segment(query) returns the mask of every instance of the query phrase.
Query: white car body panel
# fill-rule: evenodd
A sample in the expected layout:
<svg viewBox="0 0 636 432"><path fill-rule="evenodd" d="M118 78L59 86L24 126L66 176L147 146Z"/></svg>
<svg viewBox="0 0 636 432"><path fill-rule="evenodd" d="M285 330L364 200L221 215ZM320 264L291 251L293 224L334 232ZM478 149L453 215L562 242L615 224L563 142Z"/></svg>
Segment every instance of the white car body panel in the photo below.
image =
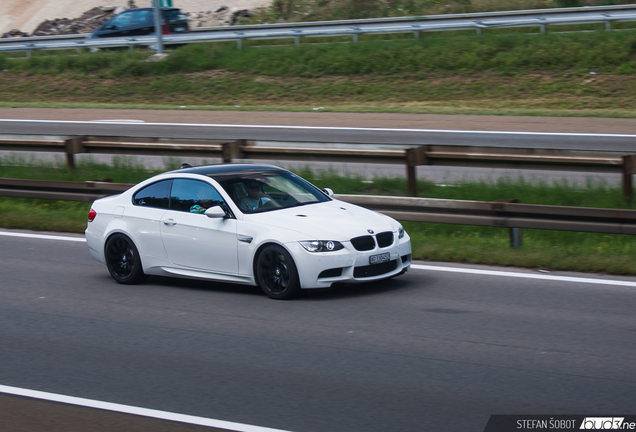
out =
<svg viewBox="0 0 636 432"><path fill-rule="evenodd" d="M332 199L328 201L244 215L219 183L207 176L176 171L156 176L141 183L122 194L97 200L92 207L98 215L87 225L86 238L90 253L97 260L105 264L104 249L108 238L115 233L126 234L138 249L144 273L149 274L175 276L256 285L254 263L260 249L269 244L276 244L286 249L292 257L297 268L301 288L328 288L334 283L366 282L388 278L407 271L411 263L411 246L408 234L399 239L400 223L386 216L352 204ZM213 218L202 214L133 205L133 194L153 182L171 178L188 178L206 182L217 190L235 217ZM370 256L389 252L391 261L395 261L395 269L376 275L354 275L355 268L370 266ZM378 247L377 240L373 249L364 251L356 250L350 239L387 232L392 232L393 242L387 247ZM340 250L321 252L308 252L299 242L310 240L338 241L345 247ZM325 271L339 269L340 274L318 277Z"/></svg>
<svg viewBox="0 0 636 432"><path fill-rule="evenodd" d="M201 214L188 213L168 210L163 214L161 226L161 237L169 259L175 266L195 269L218 273L238 274L237 243L237 221L233 219L209 218Z"/></svg>

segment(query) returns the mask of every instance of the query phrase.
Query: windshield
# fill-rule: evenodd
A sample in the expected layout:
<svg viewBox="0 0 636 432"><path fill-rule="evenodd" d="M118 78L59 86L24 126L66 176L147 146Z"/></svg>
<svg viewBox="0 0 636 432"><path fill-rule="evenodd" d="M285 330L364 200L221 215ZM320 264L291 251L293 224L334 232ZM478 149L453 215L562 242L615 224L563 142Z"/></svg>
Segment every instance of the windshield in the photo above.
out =
<svg viewBox="0 0 636 432"><path fill-rule="evenodd" d="M325 194L304 180L290 172L278 171L271 172L247 173L243 176L220 181L222 186L243 213L254 213L322 202L331 200Z"/></svg>

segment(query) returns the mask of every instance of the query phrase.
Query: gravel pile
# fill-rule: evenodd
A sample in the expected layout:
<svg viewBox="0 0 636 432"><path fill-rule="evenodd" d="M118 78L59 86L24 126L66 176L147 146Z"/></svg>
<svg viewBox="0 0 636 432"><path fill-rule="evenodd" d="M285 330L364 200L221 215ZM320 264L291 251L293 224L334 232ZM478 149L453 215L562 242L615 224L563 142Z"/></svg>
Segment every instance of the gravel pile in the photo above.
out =
<svg viewBox="0 0 636 432"><path fill-rule="evenodd" d="M84 13L81 17L73 19L68 19L64 18L52 20L47 20L40 24L30 36L39 36L58 35L73 34L90 33L100 25L108 20L115 15L118 8L114 7L96 7Z"/></svg>

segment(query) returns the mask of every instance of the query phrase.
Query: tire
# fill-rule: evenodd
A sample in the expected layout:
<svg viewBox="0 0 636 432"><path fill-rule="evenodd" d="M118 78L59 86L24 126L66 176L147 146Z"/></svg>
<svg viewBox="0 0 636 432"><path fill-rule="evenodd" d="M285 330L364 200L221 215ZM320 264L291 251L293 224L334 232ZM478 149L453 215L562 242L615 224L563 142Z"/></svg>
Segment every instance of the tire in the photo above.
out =
<svg viewBox="0 0 636 432"><path fill-rule="evenodd" d="M292 298L298 294L300 290L300 284L296 266L290 254L282 247L275 245L268 245L262 250L258 256L255 268L256 272L256 280L261 288L270 298L282 300Z"/></svg>
<svg viewBox="0 0 636 432"><path fill-rule="evenodd" d="M146 276L143 272L142 265L137 248L131 240L126 236L122 234L115 234L108 239L105 249L105 257L108 270L117 283L129 285L138 283L144 280Z"/></svg>

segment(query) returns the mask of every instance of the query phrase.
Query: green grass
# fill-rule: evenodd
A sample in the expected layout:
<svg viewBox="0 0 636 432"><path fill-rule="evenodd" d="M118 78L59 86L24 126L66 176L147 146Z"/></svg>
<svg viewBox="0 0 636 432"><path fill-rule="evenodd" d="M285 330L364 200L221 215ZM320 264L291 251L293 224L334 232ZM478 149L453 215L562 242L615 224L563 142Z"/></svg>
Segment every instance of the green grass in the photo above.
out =
<svg viewBox="0 0 636 432"><path fill-rule="evenodd" d="M511 250L508 229L406 222L404 224L412 239L413 253L416 259L473 263L548 269L599 272L636 275L636 243L631 236L539 230L523 230L523 247L519 250ZM636 203L623 198L619 187L603 182L589 182L583 185L566 183L529 182L521 178L503 178L496 181L462 182L446 187L421 180L418 185L420 195L433 198L480 200L486 201L516 198L525 203L631 209L636 208ZM182 161L175 159L167 159L165 169L147 170L134 158L115 158L113 164L81 162L73 173L68 170L61 159L56 162L47 163L7 157L0 159L0 177L51 179L80 181L109 178L118 183L136 183L159 172L178 167ZM90 203L7 198L0 198L0 227L81 233L85 228ZM401 178L375 178L371 180L355 175L341 176L332 171L316 171L307 167L295 171L319 187L329 187L343 194L406 195L406 181Z"/></svg>
<svg viewBox="0 0 636 432"><path fill-rule="evenodd" d="M150 54L142 51L84 53L80 55L66 52L17 60L0 54L0 69L16 72L22 71L39 74L58 74L67 73L77 76L119 77L156 76L199 72L219 69L235 72L267 76L313 78L335 75L399 74L410 73L424 78L426 73L440 71L453 72L468 72L497 71L510 74L541 70L570 70L633 74L636 70L633 55L636 49L636 32L630 31L615 32L595 31L597 32L538 35L519 33L461 36L451 37L444 35L431 34L418 40L373 40L355 43L302 44L298 46L272 46L239 50L232 44L222 43L191 44L175 50L162 62L143 62Z"/></svg>
<svg viewBox="0 0 636 432"><path fill-rule="evenodd" d="M463 36L428 35L418 40L369 41L356 43L303 44L299 47L285 46L247 47L240 51L232 44L194 44L175 50L162 62L146 62L147 52L105 52L77 54L38 55L27 59L13 59L0 54L0 106L99 107L179 109L226 109L284 111L311 111L317 107L340 112L374 112L621 117L632 118L636 116L636 37L635 31L611 32L597 31L588 33L533 35L514 33L505 35Z"/></svg>
<svg viewBox="0 0 636 432"><path fill-rule="evenodd" d="M79 233L83 233L86 227L88 213L91 203L63 201L14 198L0 198L0 226L6 228Z"/></svg>
<svg viewBox="0 0 636 432"><path fill-rule="evenodd" d="M422 33L418 41L407 34L363 35L357 44L347 38L305 38L299 46L292 45L292 40L246 41L241 51L234 42L192 44L173 50L164 61L147 62L149 51L85 52L79 55L75 51L35 52L29 59L18 53L0 54L0 106L42 106L183 109L229 109L282 111L289 110L305 111L324 106L326 111L569 116L620 117L633 118L636 112L636 23L613 23L614 32L603 31L603 24L550 27L547 35L537 34L538 28L484 30L482 37L471 31ZM276 0L268 10L252 18L251 22L302 21L452 13L632 3L620 0L366 0L362 2L355 0Z"/></svg>

